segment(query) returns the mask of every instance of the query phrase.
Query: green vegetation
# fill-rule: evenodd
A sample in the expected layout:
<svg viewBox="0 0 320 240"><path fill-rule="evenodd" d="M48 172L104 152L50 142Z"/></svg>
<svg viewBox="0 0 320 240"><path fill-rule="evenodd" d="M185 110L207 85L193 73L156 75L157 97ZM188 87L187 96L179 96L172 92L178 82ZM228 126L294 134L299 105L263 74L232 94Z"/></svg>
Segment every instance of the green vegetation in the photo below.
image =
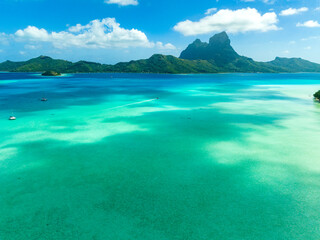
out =
<svg viewBox="0 0 320 240"><path fill-rule="evenodd" d="M320 100L320 90L313 95L314 97L315 98L319 100Z"/></svg>
<svg viewBox="0 0 320 240"><path fill-rule="evenodd" d="M42 76L61 76L61 74L54 71L47 71L43 73L42 72Z"/></svg>
<svg viewBox="0 0 320 240"><path fill-rule="evenodd" d="M276 69L280 72L320 72L320 64L318 64L299 58L281 58L277 57L276 59L270 62L264 63L266 64L270 67Z"/></svg>
<svg viewBox="0 0 320 240"><path fill-rule="evenodd" d="M112 67L113 71L117 72L154 73L171 73L175 74L180 73L217 73L218 69L216 66L205 60L201 60L193 61L181 59L177 58L173 56L167 56L158 54L154 54L151 58L144 60L132 61L128 63L118 63Z"/></svg>
<svg viewBox="0 0 320 240"><path fill-rule="evenodd" d="M246 73L274 73L313 72L320 72L320 64L313 63L299 58L278 58L269 62L257 62L252 59L240 55L234 50L230 44L230 40L227 33L223 32L212 37L208 43L202 42L198 39L191 44L181 53L180 58L158 54L154 55L148 59L119 63L114 65L110 65L84 61L80 61L75 63L63 60L57 60L46 56L42 56L23 62L17 62L7 61L0 64L0 71L19 72L42 72L51 71L65 73L90 73L111 72L144 73L170 73L174 74L185 73L225 73L229 72L233 73L237 72Z"/></svg>

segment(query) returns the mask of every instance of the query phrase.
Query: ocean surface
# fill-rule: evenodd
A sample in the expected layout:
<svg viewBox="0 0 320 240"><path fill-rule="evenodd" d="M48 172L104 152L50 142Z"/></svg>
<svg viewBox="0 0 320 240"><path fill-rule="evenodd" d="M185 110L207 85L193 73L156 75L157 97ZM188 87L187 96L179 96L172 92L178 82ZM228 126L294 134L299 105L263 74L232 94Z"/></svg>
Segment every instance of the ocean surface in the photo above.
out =
<svg viewBox="0 0 320 240"><path fill-rule="evenodd" d="M0 73L0 240L243 240L320 240L320 104L313 101L312 94L320 89L320 74L227 74L203 75L101 74L77 74L58 77L43 77L38 74L14 73ZM9 122L8 117L12 114L18 118ZM41 97L48 98L47 102L40 102Z"/></svg>

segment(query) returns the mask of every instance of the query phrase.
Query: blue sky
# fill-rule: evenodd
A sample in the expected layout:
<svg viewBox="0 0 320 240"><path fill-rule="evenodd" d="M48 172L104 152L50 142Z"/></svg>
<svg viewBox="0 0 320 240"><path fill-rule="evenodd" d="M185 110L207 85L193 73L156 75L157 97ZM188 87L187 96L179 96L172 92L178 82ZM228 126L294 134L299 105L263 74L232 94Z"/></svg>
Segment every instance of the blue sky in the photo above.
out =
<svg viewBox="0 0 320 240"><path fill-rule="evenodd" d="M150 57L154 53L170 54L177 56L186 46L197 38L206 41L214 34L226 30L229 34L233 47L241 54L259 61L268 61L273 59L277 56L286 57L300 57L320 63L320 0L198 0L76 0L0 0L0 61L8 60L24 60L43 55L75 61L82 60L95 61L105 63L112 63Z"/></svg>

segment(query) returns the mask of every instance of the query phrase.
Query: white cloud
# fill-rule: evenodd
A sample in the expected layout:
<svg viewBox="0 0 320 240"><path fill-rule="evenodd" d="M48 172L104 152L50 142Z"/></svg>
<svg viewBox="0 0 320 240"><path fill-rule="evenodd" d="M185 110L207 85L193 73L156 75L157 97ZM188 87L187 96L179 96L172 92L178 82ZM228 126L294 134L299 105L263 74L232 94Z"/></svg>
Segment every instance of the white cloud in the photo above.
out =
<svg viewBox="0 0 320 240"><path fill-rule="evenodd" d="M29 39L33 41L49 41L50 39L50 34L44 29L39 29L36 27L32 26L28 26L26 29L22 30L18 30L15 34L17 37L22 38Z"/></svg>
<svg viewBox="0 0 320 240"><path fill-rule="evenodd" d="M308 20L310 21L307 21L303 23L299 23L295 26L300 27L306 27L311 28L320 27L320 25L318 21Z"/></svg>
<svg viewBox="0 0 320 240"><path fill-rule="evenodd" d="M175 50L176 48L175 46L170 43L166 44L164 44L161 42L157 42L155 45L155 47L159 48L157 49L166 50Z"/></svg>
<svg viewBox="0 0 320 240"><path fill-rule="evenodd" d="M279 15L284 16L289 16L298 14L303 12L307 12L309 9L307 7L303 7L298 9L294 8L291 8L281 11Z"/></svg>
<svg viewBox="0 0 320 240"><path fill-rule="evenodd" d="M217 8L209 8L211 9L207 9L205 13L206 15L210 15L212 13L217 11Z"/></svg>
<svg viewBox="0 0 320 240"><path fill-rule="evenodd" d="M320 7L316 7L318 8L315 8L315 11L320 11Z"/></svg>
<svg viewBox="0 0 320 240"><path fill-rule="evenodd" d="M136 0L105 0L105 3L110 4L117 4L121 6L136 5L138 5L138 1Z"/></svg>
<svg viewBox="0 0 320 240"><path fill-rule="evenodd" d="M174 30L179 32L186 36L197 35L202 34L206 34L219 31L226 31L230 33L244 32L253 31L257 31L266 32L272 30L280 30L277 26L278 20L277 15L273 12L266 13L262 16L255 8L245 8L247 9L232 10L226 9L218 11L217 13L209 16L204 17L197 22L193 22L188 20L181 22L174 26Z"/></svg>
<svg viewBox="0 0 320 240"><path fill-rule="evenodd" d="M306 41L313 40L311 41L316 40L320 40L320 36L313 36L306 38L302 38L301 41Z"/></svg>
<svg viewBox="0 0 320 240"><path fill-rule="evenodd" d="M34 50L41 48L42 47L38 45L34 45L28 44L24 46L25 49Z"/></svg>
<svg viewBox="0 0 320 240"><path fill-rule="evenodd" d="M146 34L136 29L129 30L120 27L120 24L113 18L106 18L101 20L92 20L89 24L85 25L78 24L69 28L67 31L55 32L49 32L44 29L40 29L34 26L29 26L23 30L18 30L14 36L17 41L27 41L30 45L34 45L36 43L44 42L51 43L56 48L66 48L70 47L89 48L118 48L139 47L150 48L159 46L160 45L149 41ZM172 44L162 44L162 48L172 49Z"/></svg>
<svg viewBox="0 0 320 240"><path fill-rule="evenodd" d="M264 3L269 4L274 4L276 0L262 0Z"/></svg>
<svg viewBox="0 0 320 240"><path fill-rule="evenodd" d="M77 24L74 26L69 27L68 31L69 30L71 32L76 33L74 32L79 32L87 27L85 26L80 25L82 24Z"/></svg>
<svg viewBox="0 0 320 240"><path fill-rule="evenodd" d="M4 33L0 33L0 44L3 45L8 45L8 38L9 36L8 35Z"/></svg>

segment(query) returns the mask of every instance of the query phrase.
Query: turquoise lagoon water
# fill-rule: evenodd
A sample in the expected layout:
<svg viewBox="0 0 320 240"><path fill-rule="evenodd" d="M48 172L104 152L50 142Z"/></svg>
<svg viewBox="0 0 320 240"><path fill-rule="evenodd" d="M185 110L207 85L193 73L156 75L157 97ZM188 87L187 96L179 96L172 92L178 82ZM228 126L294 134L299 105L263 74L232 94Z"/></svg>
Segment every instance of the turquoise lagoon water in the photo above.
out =
<svg viewBox="0 0 320 240"><path fill-rule="evenodd" d="M101 240L141 240L199 240L203 239L244 240L320 240L320 104L313 101L312 94L320 88L320 74L232 74L210 75L151 75L129 74L82 74L51 78L45 78L35 74L15 73L0 73L0 240L50 240L54 239ZM12 112L17 117L17 121L7 121ZM42 96L48 98L47 102L39 101Z"/></svg>

